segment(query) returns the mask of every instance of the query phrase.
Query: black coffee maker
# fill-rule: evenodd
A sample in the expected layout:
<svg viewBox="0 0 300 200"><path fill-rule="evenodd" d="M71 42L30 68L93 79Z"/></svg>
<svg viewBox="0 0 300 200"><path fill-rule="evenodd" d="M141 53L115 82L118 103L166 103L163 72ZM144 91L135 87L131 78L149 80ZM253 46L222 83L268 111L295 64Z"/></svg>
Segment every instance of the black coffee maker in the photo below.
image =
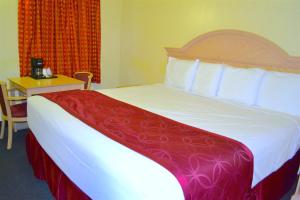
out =
<svg viewBox="0 0 300 200"><path fill-rule="evenodd" d="M42 58L31 58L31 77L36 78L36 79L43 78L43 62Z"/></svg>

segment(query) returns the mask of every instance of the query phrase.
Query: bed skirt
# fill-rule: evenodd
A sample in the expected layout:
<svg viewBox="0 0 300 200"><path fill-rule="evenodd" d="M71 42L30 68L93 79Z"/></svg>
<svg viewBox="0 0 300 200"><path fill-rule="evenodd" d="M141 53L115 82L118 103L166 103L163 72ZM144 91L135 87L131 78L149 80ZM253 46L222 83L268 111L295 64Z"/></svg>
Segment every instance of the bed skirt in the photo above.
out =
<svg viewBox="0 0 300 200"><path fill-rule="evenodd" d="M46 181L53 196L58 200L84 200L91 199L83 192L63 173L54 162L47 154L39 144L34 136L31 131L26 135L26 148L28 159L32 167L35 176L39 179Z"/></svg>
<svg viewBox="0 0 300 200"><path fill-rule="evenodd" d="M26 137L26 148L28 159L33 169L35 176L40 179L46 181L53 196L58 200L80 200L91 199L82 191L64 174L54 162L47 154L42 148L37 141L35 137L30 130ZM288 161L279 169L267 177L248 192L250 193L247 196L249 200L275 200L280 199L291 189L293 185L297 180L297 174L299 166L300 160L300 150L294 157Z"/></svg>

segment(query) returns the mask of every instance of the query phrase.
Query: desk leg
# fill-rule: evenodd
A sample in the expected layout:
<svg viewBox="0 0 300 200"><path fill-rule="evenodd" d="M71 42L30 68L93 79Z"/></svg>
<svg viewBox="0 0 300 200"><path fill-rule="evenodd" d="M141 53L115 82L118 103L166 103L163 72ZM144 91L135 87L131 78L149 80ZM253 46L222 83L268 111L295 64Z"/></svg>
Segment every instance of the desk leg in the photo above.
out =
<svg viewBox="0 0 300 200"><path fill-rule="evenodd" d="M8 93L9 96L14 96L15 94L16 93L12 94L14 89L17 89L13 86L13 82L12 84L10 80L9 80L7 85Z"/></svg>
<svg viewBox="0 0 300 200"><path fill-rule="evenodd" d="M13 83L9 80L8 79L8 84L7 85L9 89L13 89Z"/></svg>
<svg viewBox="0 0 300 200"><path fill-rule="evenodd" d="M26 89L23 88L15 84L9 80L8 84L8 88L12 91L13 90L18 91L17 95L23 94L21 95L27 96L26 93ZM16 93L13 94L16 95Z"/></svg>

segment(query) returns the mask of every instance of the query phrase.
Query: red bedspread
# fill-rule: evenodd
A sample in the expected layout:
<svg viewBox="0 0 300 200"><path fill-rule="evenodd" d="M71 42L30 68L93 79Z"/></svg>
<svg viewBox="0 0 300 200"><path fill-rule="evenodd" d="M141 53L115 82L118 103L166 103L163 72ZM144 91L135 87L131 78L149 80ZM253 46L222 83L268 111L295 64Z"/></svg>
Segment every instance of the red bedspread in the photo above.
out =
<svg viewBox="0 0 300 200"><path fill-rule="evenodd" d="M250 192L253 172L253 158L252 154L246 146L234 140L180 123L111 98L94 91L83 91L76 90L56 93L43 94L43 96L59 105L65 110L103 134L124 145L150 158L163 166L171 172L177 179L182 187L186 199L193 199L197 200L204 199L230 199L230 200L247 198L246 193Z"/></svg>

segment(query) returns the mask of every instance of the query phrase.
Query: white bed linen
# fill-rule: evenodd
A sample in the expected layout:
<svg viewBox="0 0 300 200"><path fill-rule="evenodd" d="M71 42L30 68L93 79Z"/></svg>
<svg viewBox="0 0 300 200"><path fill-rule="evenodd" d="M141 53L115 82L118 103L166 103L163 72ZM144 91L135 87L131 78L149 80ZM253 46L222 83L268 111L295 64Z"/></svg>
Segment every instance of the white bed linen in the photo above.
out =
<svg viewBox="0 0 300 200"><path fill-rule="evenodd" d="M39 96L35 96L28 99L28 120L29 126L44 149L67 176L86 193L94 199L184 199L181 187L173 175L157 163L129 149L106 137L63 110L57 105ZM254 156L254 170L252 186L256 184L277 169L295 154L300 145L300 119L284 114L247 106L199 96L166 87L158 83L158 85L102 90L101 92L114 98L189 125L197 127L229 137L245 144L252 152Z"/></svg>

